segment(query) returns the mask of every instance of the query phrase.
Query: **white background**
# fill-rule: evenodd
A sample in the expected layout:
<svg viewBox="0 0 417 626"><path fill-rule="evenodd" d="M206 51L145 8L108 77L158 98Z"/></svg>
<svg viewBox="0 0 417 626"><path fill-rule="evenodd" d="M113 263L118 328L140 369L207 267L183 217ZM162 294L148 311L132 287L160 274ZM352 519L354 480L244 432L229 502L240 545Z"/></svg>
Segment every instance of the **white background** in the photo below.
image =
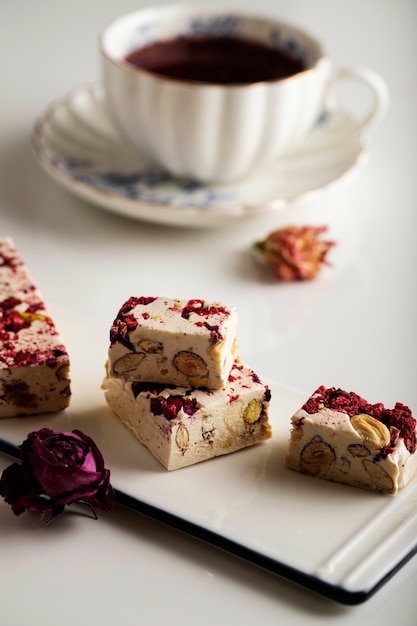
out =
<svg viewBox="0 0 417 626"><path fill-rule="evenodd" d="M236 305L240 312L239 341L243 358L261 375L310 393L321 383L354 390L373 402L404 402L417 414L416 321L416 273L417 53L416 37L417 5L413 0L335 2L331 0L234 1L228 4L268 11L306 27L323 41L336 66L367 66L378 72L388 84L391 100L387 116L372 133L371 158L365 170L345 187L315 198L308 206L285 214L288 224L301 220L326 224L337 243L331 264L314 283L280 285L253 263L249 252L252 242L266 235L276 224L272 219L215 231L174 229L128 220L90 206L67 193L43 172L33 158L29 142L34 121L52 101L63 96L75 86L99 81L98 32L114 17L144 4L127 0L11 1L0 5L0 236L12 235L46 301L109 325L122 302L132 295L168 295L219 299ZM404 626L415 625L417 560L412 560L373 598L358 608L341 607L132 512L117 508L96 522L68 515L44 529L35 517L14 518L7 505L0 503L0 620L6 626L26 624L212 624L217 623L309 625L366 623L385 626L400 618ZM1 457L1 470L9 461Z"/></svg>

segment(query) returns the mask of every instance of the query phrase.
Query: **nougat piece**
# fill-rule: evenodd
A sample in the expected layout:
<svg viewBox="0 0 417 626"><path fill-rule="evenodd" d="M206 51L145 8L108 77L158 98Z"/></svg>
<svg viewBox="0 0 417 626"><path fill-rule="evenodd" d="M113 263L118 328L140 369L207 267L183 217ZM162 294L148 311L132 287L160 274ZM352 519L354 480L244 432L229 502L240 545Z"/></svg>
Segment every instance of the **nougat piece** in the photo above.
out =
<svg viewBox="0 0 417 626"><path fill-rule="evenodd" d="M326 479L361 488L393 495L406 485L417 472L416 440L417 436L416 421L408 407L397 401L393 409L386 409L382 403L371 404L355 393L332 387L320 386L292 418L292 427L286 460L287 467L314 477Z"/></svg>
<svg viewBox="0 0 417 626"><path fill-rule="evenodd" d="M238 316L235 308L216 302L209 302L202 300L184 300L161 297L131 297L121 308L110 330L110 345L108 355L109 375L133 381L154 382L181 386L204 387L211 389L219 389L224 387L237 353L236 335Z"/></svg>
<svg viewBox="0 0 417 626"><path fill-rule="evenodd" d="M271 429L268 412L271 394L269 389L247 365L237 358L232 368L226 387L215 391L185 387L167 386L151 383L135 382L108 376L103 381L103 387L108 405L139 441L146 446L167 470L173 470L233 452L271 438Z"/></svg>
<svg viewBox="0 0 417 626"><path fill-rule="evenodd" d="M69 357L61 338L39 292L33 283L32 279L11 238L7 237L0 240L0 418L59 411L67 407L70 400Z"/></svg>

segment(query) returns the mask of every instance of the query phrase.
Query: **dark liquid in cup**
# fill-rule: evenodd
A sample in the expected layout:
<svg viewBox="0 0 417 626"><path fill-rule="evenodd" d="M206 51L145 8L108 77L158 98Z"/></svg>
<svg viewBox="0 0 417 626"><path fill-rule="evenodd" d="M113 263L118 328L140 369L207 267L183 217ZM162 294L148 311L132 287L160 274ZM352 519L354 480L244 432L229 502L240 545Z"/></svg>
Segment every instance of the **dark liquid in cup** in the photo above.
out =
<svg viewBox="0 0 417 626"><path fill-rule="evenodd" d="M257 42L229 37L189 36L157 42L130 52L125 59L129 63L156 74L176 79L221 84L238 84L281 79L298 73L306 69L302 62L281 50L272 48Z"/></svg>

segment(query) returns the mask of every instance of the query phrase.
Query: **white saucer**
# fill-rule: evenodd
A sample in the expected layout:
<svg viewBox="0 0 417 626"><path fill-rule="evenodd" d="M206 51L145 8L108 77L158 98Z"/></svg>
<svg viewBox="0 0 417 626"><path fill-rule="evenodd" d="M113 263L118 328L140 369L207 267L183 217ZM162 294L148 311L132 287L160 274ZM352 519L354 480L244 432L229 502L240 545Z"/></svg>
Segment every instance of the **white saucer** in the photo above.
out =
<svg viewBox="0 0 417 626"><path fill-rule="evenodd" d="M262 168L248 177L234 183L205 185L175 179L143 160L120 138L109 117L101 84L77 87L60 101L54 102L36 122L32 136L32 146L38 161L52 177L74 194L104 209L144 221L191 227L214 227L247 219L253 219L282 210L301 201L317 195L342 182L364 165L368 156L368 136L360 132L355 119L337 108L323 117L309 137L295 152Z"/></svg>

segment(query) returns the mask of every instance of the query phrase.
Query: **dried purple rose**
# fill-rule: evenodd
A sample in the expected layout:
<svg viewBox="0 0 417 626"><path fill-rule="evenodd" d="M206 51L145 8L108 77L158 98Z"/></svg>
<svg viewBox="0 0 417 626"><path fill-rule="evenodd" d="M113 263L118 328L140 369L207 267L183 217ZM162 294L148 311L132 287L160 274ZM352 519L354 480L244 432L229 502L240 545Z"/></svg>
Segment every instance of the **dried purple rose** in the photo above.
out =
<svg viewBox="0 0 417 626"><path fill-rule="evenodd" d="M104 460L94 441L79 430L68 432L55 432L45 427L29 434L20 447L21 464L14 463L4 470L0 479L0 494L11 507L16 516L26 511L41 512L49 519L63 512L66 505L76 502L82 502L90 506L93 511L97 508L107 511L111 509L114 499L114 492L110 482L110 471L104 467Z"/></svg>

